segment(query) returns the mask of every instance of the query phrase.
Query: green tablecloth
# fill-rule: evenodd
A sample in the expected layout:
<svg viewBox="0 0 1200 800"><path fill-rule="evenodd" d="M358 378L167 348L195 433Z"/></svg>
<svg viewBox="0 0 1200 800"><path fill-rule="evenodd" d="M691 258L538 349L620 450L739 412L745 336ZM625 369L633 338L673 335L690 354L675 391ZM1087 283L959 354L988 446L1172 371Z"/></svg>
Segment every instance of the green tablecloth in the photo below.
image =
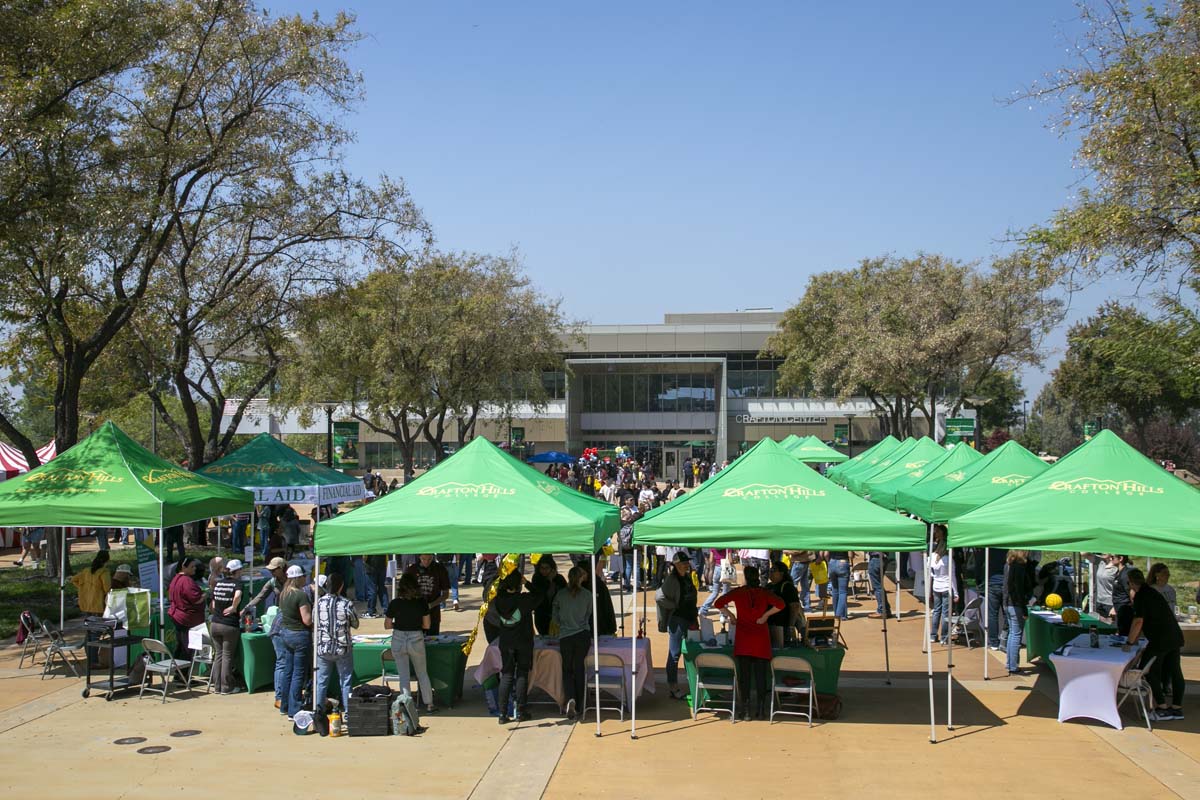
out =
<svg viewBox="0 0 1200 800"><path fill-rule="evenodd" d="M427 667L437 703L444 706L451 706L462 697L466 658L460 643L442 643L426 642ZM241 644L242 668L248 691L252 692L273 686L275 659L275 651L269 636L264 633L243 633ZM391 644L381 643L356 643L353 648L353 681L355 685L378 679L382 673L381 655ZM412 684L415 691L415 675Z"/></svg>
<svg viewBox="0 0 1200 800"><path fill-rule="evenodd" d="M824 694L837 694L841 666L845 652L841 647L828 648L817 650L807 647L798 646L772 649L775 656L795 656L805 658L812 665L813 675L817 692ZM695 695L696 678L695 657L701 653L718 653L733 656L733 645L714 648L704 648L697 642L685 640L682 648L684 663L686 670L690 694Z"/></svg>
<svg viewBox="0 0 1200 800"><path fill-rule="evenodd" d="M1042 662L1053 670L1053 666L1048 656L1052 652L1081 634L1089 631L1090 626L1094 624L1100 633L1116 633L1117 627L1090 614L1080 613L1080 624L1071 624L1053 623L1031 611L1026 619L1025 632L1026 658L1031 661L1035 658L1041 658Z"/></svg>

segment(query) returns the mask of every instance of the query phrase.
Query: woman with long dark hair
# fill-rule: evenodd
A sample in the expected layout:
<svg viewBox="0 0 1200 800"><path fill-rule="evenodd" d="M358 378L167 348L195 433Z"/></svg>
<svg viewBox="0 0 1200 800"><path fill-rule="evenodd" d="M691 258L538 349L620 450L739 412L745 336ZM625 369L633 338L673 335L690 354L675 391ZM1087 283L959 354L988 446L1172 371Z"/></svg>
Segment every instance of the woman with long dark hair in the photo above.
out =
<svg viewBox="0 0 1200 800"><path fill-rule="evenodd" d="M1008 625L1008 632L1006 650L1006 662L1008 675L1020 674L1020 649L1022 633L1027 615L1027 607L1032 588L1027 567L1027 550L1009 550L1004 575L1003 602Z"/></svg>
<svg viewBox="0 0 1200 800"><path fill-rule="evenodd" d="M193 557L185 556L181 560L168 589L169 608L167 612L175 627L176 639L174 653L176 659L191 660L188 645L188 634L191 629L205 621L204 593L196 577L201 567L201 562Z"/></svg>
<svg viewBox="0 0 1200 800"><path fill-rule="evenodd" d="M285 693L281 713L286 715L289 721L301 710L303 702L303 685L311 667L312 641L312 602L304 588L306 582L303 570L300 566L294 565L288 568L285 583L279 599L279 613L281 617L281 635L284 663L281 685Z"/></svg>
<svg viewBox="0 0 1200 800"><path fill-rule="evenodd" d="M557 592L554 598L552 618L558 627L562 667L564 696L566 700L564 712L568 719L574 720L578 711L582 710L586 686L584 665L591 642L590 622L592 614L592 595L583 588L589 571L579 566L574 566L569 570L565 588Z"/></svg>

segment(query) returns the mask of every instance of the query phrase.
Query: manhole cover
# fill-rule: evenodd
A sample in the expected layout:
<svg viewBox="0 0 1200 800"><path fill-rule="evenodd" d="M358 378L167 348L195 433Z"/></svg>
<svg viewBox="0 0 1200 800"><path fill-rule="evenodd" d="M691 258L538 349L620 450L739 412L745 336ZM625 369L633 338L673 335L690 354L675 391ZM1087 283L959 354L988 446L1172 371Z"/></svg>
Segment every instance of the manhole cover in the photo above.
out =
<svg viewBox="0 0 1200 800"><path fill-rule="evenodd" d="M115 740L113 744L120 745L133 745L142 743L146 741L146 737L126 737Z"/></svg>
<svg viewBox="0 0 1200 800"><path fill-rule="evenodd" d="M138 754L157 754L169 751L171 748L168 746L147 746L149 747L144 747L137 750Z"/></svg>
<svg viewBox="0 0 1200 800"><path fill-rule="evenodd" d="M202 731L196 730L181 730L168 734L174 738L182 738L200 735Z"/></svg>

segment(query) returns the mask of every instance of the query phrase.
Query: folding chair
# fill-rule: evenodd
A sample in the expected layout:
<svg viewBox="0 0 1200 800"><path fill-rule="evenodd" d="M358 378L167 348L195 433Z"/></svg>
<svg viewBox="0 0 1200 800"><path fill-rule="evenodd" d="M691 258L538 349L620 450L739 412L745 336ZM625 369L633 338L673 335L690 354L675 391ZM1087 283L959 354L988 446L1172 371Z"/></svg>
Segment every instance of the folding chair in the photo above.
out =
<svg viewBox="0 0 1200 800"><path fill-rule="evenodd" d="M982 597L978 595L968 602L960 614L950 616L950 622L949 637L955 637L961 634L965 639L969 649L973 648L970 628L972 624L980 626L979 612L982 606ZM977 611L976 617L973 621L968 614L972 611Z"/></svg>
<svg viewBox="0 0 1200 800"><path fill-rule="evenodd" d="M143 639L141 643L148 657L145 669L145 676L139 692L139 700L144 695L144 691L151 682L151 675L158 675L162 677L162 702L164 703L170 688L172 676L176 676L186 684L188 677L186 670L190 668L191 661L176 658L162 641L148 638Z"/></svg>
<svg viewBox="0 0 1200 800"><path fill-rule="evenodd" d="M814 642L816 638L825 638L832 644L836 644L848 650L848 645L840 630L841 620L834 615L822 615L820 616L810 616L806 618L805 638L804 643L808 646L816 648Z"/></svg>
<svg viewBox="0 0 1200 800"><path fill-rule="evenodd" d="M50 627L46 622L42 621L40 625L47 642L45 650L45 657L41 679L43 679L49 674L56 656L68 668L74 677L79 678L79 673L75 665L79 663L79 654L85 650L85 640L72 643L68 642L59 629Z"/></svg>
<svg viewBox="0 0 1200 800"><path fill-rule="evenodd" d="M1138 699L1143 717L1146 723L1148 730L1152 730L1151 722L1149 718L1149 707L1152 703L1152 692L1145 677L1157 656L1151 656L1141 668L1129 668L1122 675L1118 685L1118 691L1121 695L1117 704L1118 711L1123 704L1131 695L1135 695ZM1148 697L1151 701L1147 702Z"/></svg>
<svg viewBox="0 0 1200 800"><path fill-rule="evenodd" d="M715 713L729 713L731 721L736 720L737 678L737 664L732 656L720 653L701 653L696 656L694 663L696 674L696 686L693 694L692 717L696 719L699 711L711 711ZM731 698L729 707L711 706L700 703L706 691L711 694L714 691L730 692Z"/></svg>
<svg viewBox="0 0 1200 800"><path fill-rule="evenodd" d="M200 649L191 648L193 653L188 671L187 682L187 690L191 689L193 680L204 680L206 694L211 693L215 651L210 628L206 625ZM196 664L206 665L207 669L205 676L195 676Z"/></svg>
<svg viewBox="0 0 1200 800"><path fill-rule="evenodd" d="M603 710L614 710L619 712L620 719L623 723L627 693L627 672L625 660L619 654L599 653L599 674L597 678L595 666L596 662L593 654L589 653L585 660L585 676L586 685L583 712L581 716L586 716L590 700L594 700L595 689L598 684L600 691L620 700L618 706L596 706L597 717Z"/></svg>
<svg viewBox="0 0 1200 800"><path fill-rule="evenodd" d="M25 639L23 643L21 656L18 669L23 668L24 662L27 657L31 659L31 665L36 665L36 658L39 652L47 647L49 643L49 639L42 627L42 622L33 611L25 610L19 616L19 627L24 630Z"/></svg>
<svg viewBox="0 0 1200 800"><path fill-rule="evenodd" d="M814 709L815 681L810 662L802 657L792 656L775 656L771 661L771 682L772 688L769 721L773 722L775 714L804 716L811 728ZM785 702L785 695L807 696L807 711L801 710L806 706L795 703L789 704ZM778 710L776 706L777 698L779 702Z"/></svg>
<svg viewBox="0 0 1200 800"><path fill-rule="evenodd" d="M400 690L407 690L410 685L409 675L402 680L398 674L398 670L393 652L389 649L384 649L381 653L381 677L383 685L386 689L392 683L396 683Z"/></svg>
<svg viewBox="0 0 1200 800"><path fill-rule="evenodd" d="M859 561L854 564L851 569L851 578L850 582L853 595L856 600L863 595L872 596L868 572L869 566L867 561Z"/></svg>

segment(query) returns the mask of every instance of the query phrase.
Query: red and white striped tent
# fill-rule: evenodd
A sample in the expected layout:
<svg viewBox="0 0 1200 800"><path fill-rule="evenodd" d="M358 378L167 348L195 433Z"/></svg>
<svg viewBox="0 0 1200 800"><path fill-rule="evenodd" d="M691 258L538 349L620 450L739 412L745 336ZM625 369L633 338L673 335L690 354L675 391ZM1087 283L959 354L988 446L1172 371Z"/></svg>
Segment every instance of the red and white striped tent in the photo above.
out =
<svg viewBox="0 0 1200 800"><path fill-rule="evenodd" d="M0 442L0 480L6 480L28 471L29 467L24 455L16 448L4 442ZM19 535L16 528L0 528L0 547L16 547L19 543ZM57 454L55 441L52 440L36 451L42 464L54 458ZM67 532L68 537L82 536L87 533L87 528L69 528Z"/></svg>

